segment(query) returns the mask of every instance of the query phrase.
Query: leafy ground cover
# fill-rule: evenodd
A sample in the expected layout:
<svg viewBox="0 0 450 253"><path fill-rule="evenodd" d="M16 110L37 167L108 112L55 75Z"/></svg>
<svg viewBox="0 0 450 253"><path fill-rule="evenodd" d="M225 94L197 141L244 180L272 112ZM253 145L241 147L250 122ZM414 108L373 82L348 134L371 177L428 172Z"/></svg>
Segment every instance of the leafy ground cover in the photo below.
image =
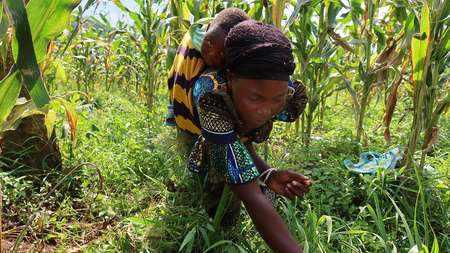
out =
<svg viewBox="0 0 450 253"><path fill-rule="evenodd" d="M144 103L122 92L103 92L88 100L76 94L71 99L78 112L77 142L74 147L68 135L68 123L61 116L57 126L60 147L65 159L64 169L66 177L50 178L37 183L28 177L15 177L2 172L1 183L4 196L3 235L6 245L11 247L27 227L20 249L27 251L94 252L109 252L114 251L139 252L269 252L268 248L260 238L244 210L241 215L242 224L234 229L214 230L211 221L199 205L195 183L184 165L185 158L179 154L174 128L162 126L165 101L161 98L153 111L149 113ZM311 146L307 147L302 144L301 135L296 133L295 125L277 124L267 147L261 145L257 148L274 166L298 170L312 178L313 188L304 198L293 201L279 198L278 207L292 232L308 252L413 252L415 245L424 244L431 252L445 252L450 248L449 235L449 159L448 152L450 129L448 118L444 118L443 137L432 155L427 157L426 164L434 168L418 178L414 171L401 174L395 171L363 176L350 173L341 164L344 158L357 159L359 152L368 150L352 140L351 106L345 95L335 101L329 101L322 123L313 133ZM382 114L370 113L367 120L373 131L369 140L369 149L382 152L391 147L385 146L381 131L377 128ZM405 118L400 122L394 120L393 137L399 141L405 138L402 130L410 119ZM379 105L374 102L371 110L376 112ZM29 219L32 214L36 215L35 219Z"/></svg>

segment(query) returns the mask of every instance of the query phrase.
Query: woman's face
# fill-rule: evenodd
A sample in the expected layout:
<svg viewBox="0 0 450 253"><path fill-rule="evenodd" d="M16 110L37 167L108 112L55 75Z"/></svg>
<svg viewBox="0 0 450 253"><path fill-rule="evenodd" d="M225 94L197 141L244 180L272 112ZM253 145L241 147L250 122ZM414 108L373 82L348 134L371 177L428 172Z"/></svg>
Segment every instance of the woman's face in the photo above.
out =
<svg viewBox="0 0 450 253"><path fill-rule="evenodd" d="M236 110L244 124L244 132L250 131L261 126L273 117L273 116L281 111L285 103L288 89L288 81L272 80L244 79L236 78L230 78L229 80L232 92L232 97Z"/></svg>

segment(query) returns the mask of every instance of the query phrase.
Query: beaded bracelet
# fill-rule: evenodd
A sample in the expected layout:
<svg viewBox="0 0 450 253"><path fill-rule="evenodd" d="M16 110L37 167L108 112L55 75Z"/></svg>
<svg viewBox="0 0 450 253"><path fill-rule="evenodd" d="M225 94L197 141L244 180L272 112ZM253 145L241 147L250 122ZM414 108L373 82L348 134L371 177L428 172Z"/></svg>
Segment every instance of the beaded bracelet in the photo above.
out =
<svg viewBox="0 0 450 253"><path fill-rule="evenodd" d="M262 172L259 178L260 178L260 181L262 178L262 181L265 185L266 183L266 182L272 173L278 169L275 168L270 168Z"/></svg>

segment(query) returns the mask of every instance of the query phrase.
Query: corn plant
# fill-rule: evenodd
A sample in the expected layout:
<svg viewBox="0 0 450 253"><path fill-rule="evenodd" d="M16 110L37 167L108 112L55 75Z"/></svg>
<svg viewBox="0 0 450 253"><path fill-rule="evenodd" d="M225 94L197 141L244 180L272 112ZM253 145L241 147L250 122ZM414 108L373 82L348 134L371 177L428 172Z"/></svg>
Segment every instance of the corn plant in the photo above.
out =
<svg viewBox="0 0 450 253"><path fill-rule="evenodd" d="M164 51L162 46L166 40L167 30L168 25L170 24L171 18L168 18L166 13L167 4L161 1L146 0L138 1L139 7L139 11L135 12L125 7L119 0L115 0L114 2L120 9L129 14L130 18L133 20L141 35L144 43L141 41L137 44L145 61L146 66L145 85L147 105L149 109L151 109L158 81L158 66Z"/></svg>
<svg viewBox="0 0 450 253"><path fill-rule="evenodd" d="M448 24L450 5L449 1L424 1L420 17L420 26L419 33L412 38L411 43L412 78L414 86L414 95L413 99L414 107L413 123L409 140L408 146L407 167L411 168L414 163L414 155L421 131L425 129L425 139L422 146L425 150L432 150L432 145L436 143L438 131L437 125L440 115L450 107L450 90L448 78L443 75L448 67L450 46L448 44L450 37L450 29ZM421 161L422 167L425 157L425 153L423 151Z"/></svg>
<svg viewBox="0 0 450 253"><path fill-rule="evenodd" d="M345 8L349 10L342 19L338 21L345 35L340 35L341 31L333 30L328 31L331 40L344 52L341 58L337 59L338 71L346 81L345 86L348 90L352 98L355 114L356 139L360 142L363 137L366 140L364 132L364 121L374 89L381 89L387 85L390 68L395 68L398 63L399 54L396 51L395 34L382 31L387 30L382 21L376 18L380 13L379 7L382 2L369 0L364 2L364 6L362 1L351 1L351 5ZM385 13L384 18L390 18L391 13ZM395 26L388 29L399 29Z"/></svg>
<svg viewBox="0 0 450 253"><path fill-rule="evenodd" d="M61 163L59 151L54 143L55 137L51 130L53 122L49 109L50 97L47 91L41 72L41 67L48 65L47 48L51 40L55 38L68 24L71 10L80 2L73 0L48 1L43 4L37 0L28 2L26 9L23 1L3 1L2 7L4 7L8 15L9 23L13 25L14 31L12 42L6 45L12 56L13 66L7 66L8 60L3 61L3 68L10 68L9 73L0 83L0 131L3 141L2 145L4 153L14 157L16 149L21 149L20 145L31 147L29 157L22 161L35 169L44 167L46 161L50 167L58 167ZM18 96L23 97L18 100Z"/></svg>
<svg viewBox="0 0 450 253"><path fill-rule="evenodd" d="M329 81L328 77L332 72L333 66L330 65L330 60L333 56L336 49L330 42L327 35L328 30L333 27L337 14L342 7L333 2L324 2L314 1L307 4L299 10L299 14L298 21L293 23L290 32L294 46L294 53L297 57L299 63L297 76L306 84L308 88L309 101L305 111L306 127L304 130L304 142L308 145L310 141L313 125L314 116L317 108L325 96L323 95L331 90L334 83ZM314 18L318 18L318 22L304 22L304 20L310 20Z"/></svg>

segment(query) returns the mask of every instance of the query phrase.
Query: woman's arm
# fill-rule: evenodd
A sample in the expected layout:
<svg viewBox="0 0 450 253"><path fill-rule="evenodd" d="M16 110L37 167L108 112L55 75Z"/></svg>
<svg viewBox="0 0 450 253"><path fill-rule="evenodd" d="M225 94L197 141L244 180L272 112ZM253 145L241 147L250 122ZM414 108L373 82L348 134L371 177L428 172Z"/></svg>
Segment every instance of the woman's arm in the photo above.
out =
<svg viewBox="0 0 450 253"><path fill-rule="evenodd" d="M245 145L248 151L252 158L255 165L260 173L261 173L270 168L270 166L257 154L253 144L252 142L246 142Z"/></svg>
<svg viewBox="0 0 450 253"><path fill-rule="evenodd" d="M230 185L231 190L242 200L250 216L258 231L270 248L276 252L285 253L296 253L303 252L291 234L281 218L269 200L264 196L255 180L246 184L234 185Z"/></svg>

